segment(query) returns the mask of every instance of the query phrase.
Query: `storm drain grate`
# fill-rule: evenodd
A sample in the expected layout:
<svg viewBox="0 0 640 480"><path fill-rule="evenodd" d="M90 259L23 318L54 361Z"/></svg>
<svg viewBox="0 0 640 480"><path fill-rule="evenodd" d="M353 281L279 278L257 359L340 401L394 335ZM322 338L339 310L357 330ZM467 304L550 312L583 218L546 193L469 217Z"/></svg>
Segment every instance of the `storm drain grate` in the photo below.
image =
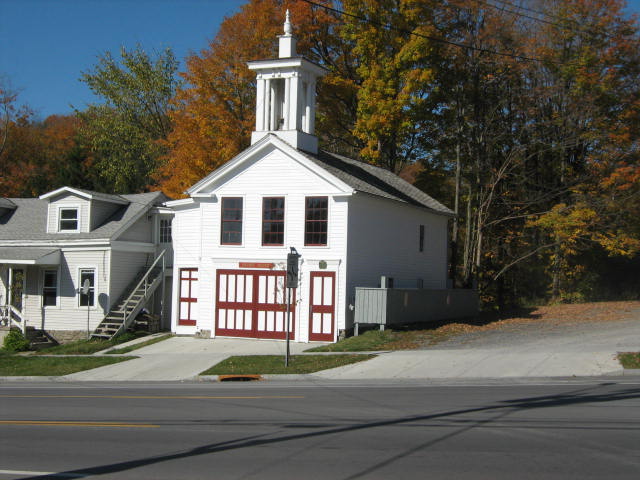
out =
<svg viewBox="0 0 640 480"><path fill-rule="evenodd" d="M217 379L221 382L227 382L234 381L238 382L247 381L255 381L263 379L260 375L219 375Z"/></svg>

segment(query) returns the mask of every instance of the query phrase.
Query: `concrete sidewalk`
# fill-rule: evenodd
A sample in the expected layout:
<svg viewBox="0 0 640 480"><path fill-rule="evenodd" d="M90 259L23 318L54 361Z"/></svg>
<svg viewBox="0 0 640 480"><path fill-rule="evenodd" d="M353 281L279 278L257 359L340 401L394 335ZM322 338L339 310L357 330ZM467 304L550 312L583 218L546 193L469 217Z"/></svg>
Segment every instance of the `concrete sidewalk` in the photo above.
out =
<svg viewBox="0 0 640 480"><path fill-rule="evenodd" d="M469 379L475 378L556 377L621 375L625 372L615 357L619 351L640 351L640 318L599 324L578 324L544 329L536 325L456 336L449 341L420 350L381 352L375 359L312 374L286 377L297 378L336 380ZM65 381L176 381L197 379L200 373L228 357L235 355L285 355L286 342L271 340L174 337L127 354L141 358L56 378ZM291 354L300 354L314 345L290 342ZM139 339L128 343L136 343L147 339Z"/></svg>
<svg viewBox="0 0 640 480"><path fill-rule="evenodd" d="M63 376L63 380L76 381L170 381L195 379L203 371L229 357L236 355L285 355L286 345L284 341L244 339L203 339L191 337L174 337L133 351L126 355L141 357L137 359ZM291 342L290 349L292 354L299 353L312 345ZM118 345L118 349L129 344Z"/></svg>

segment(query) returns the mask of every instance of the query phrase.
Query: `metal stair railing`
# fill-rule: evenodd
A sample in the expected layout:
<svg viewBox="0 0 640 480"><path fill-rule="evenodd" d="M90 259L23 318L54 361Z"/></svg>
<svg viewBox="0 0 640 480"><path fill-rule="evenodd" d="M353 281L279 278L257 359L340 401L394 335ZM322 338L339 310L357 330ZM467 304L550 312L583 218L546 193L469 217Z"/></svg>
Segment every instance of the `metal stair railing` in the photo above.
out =
<svg viewBox="0 0 640 480"><path fill-rule="evenodd" d="M165 264L164 257L166 250L163 250L148 269L142 278L132 291L128 298L123 302L123 322L113 335L114 337L121 333L121 331L126 330L133 321L136 315L142 307L143 301L147 301L147 294L154 291L158 283L163 280L165 272ZM149 280L156 266L162 260L162 267L159 275L158 275L150 281ZM139 289L143 288L143 294L140 298L134 299ZM131 309L128 308L131 303Z"/></svg>

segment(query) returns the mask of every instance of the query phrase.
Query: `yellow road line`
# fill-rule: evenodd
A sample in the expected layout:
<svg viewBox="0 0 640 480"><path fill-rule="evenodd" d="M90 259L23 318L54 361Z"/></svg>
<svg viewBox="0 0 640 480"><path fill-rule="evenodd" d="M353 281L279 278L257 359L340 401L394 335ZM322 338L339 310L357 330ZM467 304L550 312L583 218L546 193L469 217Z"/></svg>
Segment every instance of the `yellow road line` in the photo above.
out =
<svg viewBox="0 0 640 480"><path fill-rule="evenodd" d="M0 398L83 398L98 399L102 398L107 399L197 399L220 399L224 400L243 399L299 399L306 398L303 396L201 396L147 396L125 395L0 395Z"/></svg>
<svg viewBox="0 0 640 480"><path fill-rule="evenodd" d="M10 420L6 421L0 421L0 425L21 425L44 426L69 426L92 427L110 427L133 428L158 428L160 425L146 424L114 423L115 422L91 422L69 421L41 421L19 420Z"/></svg>

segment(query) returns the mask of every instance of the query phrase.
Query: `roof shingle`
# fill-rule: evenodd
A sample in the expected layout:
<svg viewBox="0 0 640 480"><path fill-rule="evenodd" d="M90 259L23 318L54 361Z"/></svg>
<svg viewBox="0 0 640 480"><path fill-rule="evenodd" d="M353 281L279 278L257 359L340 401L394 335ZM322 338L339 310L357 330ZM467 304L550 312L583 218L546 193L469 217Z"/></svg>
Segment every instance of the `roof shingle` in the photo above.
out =
<svg viewBox="0 0 640 480"><path fill-rule="evenodd" d="M420 190L388 170L359 161L321 150L316 156L305 152L300 152L316 164L356 190L366 193L402 202L429 209L440 214L453 216L454 212L424 192Z"/></svg>
<svg viewBox="0 0 640 480"><path fill-rule="evenodd" d="M117 196L130 203L121 207L100 226L90 232L72 233L47 233L46 228L47 219L48 201L37 198L13 198L9 199L18 207L14 211L0 217L0 241L4 240L8 241L31 240L41 241L52 240L99 239L109 239L138 214L142 211L154 206L158 206L170 199L161 192L151 192L141 194L123 195Z"/></svg>

